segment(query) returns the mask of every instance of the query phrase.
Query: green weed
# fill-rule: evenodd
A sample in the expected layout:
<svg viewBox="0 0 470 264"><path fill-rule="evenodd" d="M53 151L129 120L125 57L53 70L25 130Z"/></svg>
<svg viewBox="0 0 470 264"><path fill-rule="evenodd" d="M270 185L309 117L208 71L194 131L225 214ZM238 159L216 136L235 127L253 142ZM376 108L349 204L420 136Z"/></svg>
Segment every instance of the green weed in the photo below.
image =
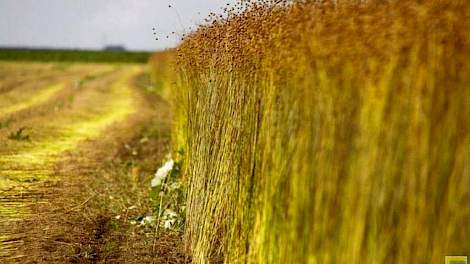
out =
<svg viewBox="0 0 470 264"><path fill-rule="evenodd" d="M0 124L0 129L6 129L10 127L10 126L13 122L14 121L13 118L9 118L4 121L1 121Z"/></svg>
<svg viewBox="0 0 470 264"><path fill-rule="evenodd" d="M18 141L31 141L30 136L25 134L26 127L21 127L15 132L13 132L8 135L8 139Z"/></svg>

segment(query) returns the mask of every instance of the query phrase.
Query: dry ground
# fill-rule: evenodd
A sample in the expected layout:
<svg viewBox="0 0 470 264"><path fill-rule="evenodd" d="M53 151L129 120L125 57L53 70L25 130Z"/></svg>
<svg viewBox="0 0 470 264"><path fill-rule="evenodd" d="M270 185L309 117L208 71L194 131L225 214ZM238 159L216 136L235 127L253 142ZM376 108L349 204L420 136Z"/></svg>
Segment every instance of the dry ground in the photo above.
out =
<svg viewBox="0 0 470 264"><path fill-rule="evenodd" d="M154 228L130 224L135 220L152 212L148 191L149 181L159 161L169 152L170 119L167 102L145 91L145 87L151 84L146 79L144 66L134 65L88 65L0 63L0 175L0 263L175 263L188 262L182 251L180 234L168 232L156 234Z"/></svg>

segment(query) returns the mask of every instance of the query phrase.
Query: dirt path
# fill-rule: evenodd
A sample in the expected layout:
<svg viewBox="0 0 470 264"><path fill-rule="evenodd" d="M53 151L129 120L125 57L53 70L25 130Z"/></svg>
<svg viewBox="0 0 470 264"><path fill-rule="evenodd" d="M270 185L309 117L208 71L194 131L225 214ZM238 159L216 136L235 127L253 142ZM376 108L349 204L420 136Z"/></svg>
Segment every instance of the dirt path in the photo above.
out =
<svg viewBox="0 0 470 264"><path fill-rule="evenodd" d="M137 193L136 187L144 189L154 168L152 163L158 158L162 158L168 147L169 129L167 105L157 98L152 98L136 85L136 78L144 72L143 66L131 65L113 67L109 66L71 67L48 79L39 86L34 83L21 85L0 95L0 137L0 262L32 262L95 262L107 259L122 259L122 245L117 245L113 239L106 241L106 237L121 237L131 227L110 229L110 225L116 225L111 219L133 205L141 210L149 210L148 199L143 195L129 194L129 186ZM129 201L108 201L115 192L117 197L127 197ZM148 245L138 247L144 251L148 250ZM161 107L160 112L156 111L155 106Z"/></svg>

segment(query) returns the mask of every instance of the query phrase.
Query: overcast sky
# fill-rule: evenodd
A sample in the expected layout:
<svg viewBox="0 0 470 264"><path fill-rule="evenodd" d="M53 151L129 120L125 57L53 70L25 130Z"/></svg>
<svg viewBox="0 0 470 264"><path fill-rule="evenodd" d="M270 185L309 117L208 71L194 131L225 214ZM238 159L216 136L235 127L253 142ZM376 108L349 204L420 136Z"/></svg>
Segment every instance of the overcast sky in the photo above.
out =
<svg viewBox="0 0 470 264"><path fill-rule="evenodd" d="M43 47L72 48L99 49L106 45L122 45L131 50L156 50L174 46L178 40L178 36L192 29L199 23L212 11L219 13L222 7L227 3L232 3L236 0L175 0L171 1L165 0L12 0L0 0L0 46ZM152 29L154 26L159 40L155 40ZM166 35L171 35L167 40ZM175 31L175 35L170 34Z"/></svg>

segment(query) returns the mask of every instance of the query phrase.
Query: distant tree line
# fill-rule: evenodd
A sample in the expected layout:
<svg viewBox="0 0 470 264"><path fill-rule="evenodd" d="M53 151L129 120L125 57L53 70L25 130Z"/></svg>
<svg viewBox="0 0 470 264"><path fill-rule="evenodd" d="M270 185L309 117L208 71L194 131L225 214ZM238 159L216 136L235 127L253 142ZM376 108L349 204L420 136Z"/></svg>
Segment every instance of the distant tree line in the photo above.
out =
<svg viewBox="0 0 470 264"><path fill-rule="evenodd" d="M146 63L152 53L148 52L113 51L73 50L65 50L43 49L33 49L11 48L0 48L0 60L7 61L39 61L50 62L54 61L73 62L106 62L137 63Z"/></svg>

